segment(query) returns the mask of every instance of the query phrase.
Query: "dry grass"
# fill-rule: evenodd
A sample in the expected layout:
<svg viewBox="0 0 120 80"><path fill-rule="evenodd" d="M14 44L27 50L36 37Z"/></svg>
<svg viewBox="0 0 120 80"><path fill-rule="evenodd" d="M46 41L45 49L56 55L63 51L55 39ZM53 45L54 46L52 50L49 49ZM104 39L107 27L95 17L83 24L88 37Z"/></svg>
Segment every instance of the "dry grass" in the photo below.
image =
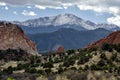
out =
<svg viewBox="0 0 120 80"><path fill-rule="evenodd" d="M19 62L16 61L10 61L6 63L2 66L0 67L4 69L5 69L9 67L9 66L16 67L17 67L17 63Z"/></svg>

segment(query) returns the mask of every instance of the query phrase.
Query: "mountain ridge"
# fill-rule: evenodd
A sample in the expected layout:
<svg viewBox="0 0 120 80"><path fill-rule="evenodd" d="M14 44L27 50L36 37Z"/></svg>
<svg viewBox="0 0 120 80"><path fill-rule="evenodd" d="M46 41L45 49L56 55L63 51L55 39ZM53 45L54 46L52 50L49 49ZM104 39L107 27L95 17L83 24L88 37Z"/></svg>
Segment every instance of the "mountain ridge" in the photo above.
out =
<svg viewBox="0 0 120 80"><path fill-rule="evenodd" d="M100 23L102 24L97 24L91 21L87 20L85 20L79 17L72 14L60 14L60 15L48 17L39 17L41 18L27 20L23 22L14 22L12 23L20 25L24 30L24 27L31 28L37 28L36 31L38 28L42 28L43 30L43 32L50 32L48 31L44 31L47 29L49 30L50 28L51 32L52 32L56 31L61 28L72 28L78 30L93 30L99 28L103 28L107 30L115 31L120 29L120 26L119 26L112 24ZM41 31L37 31L37 33L41 33Z"/></svg>
<svg viewBox="0 0 120 80"><path fill-rule="evenodd" d="M29 38L35 42L36 42L38 50L41 52L48 51L52 51L54 50L56 46L62 46L66 49L64 50L73 49L82 48L86 46L91 42L98 40L104 37L110 33L111 31L106 30L101 28L95 30L91 30L81 31L69 28L63 28L59 30L51 33L43 33L31 34L27 34Z"/></svg>

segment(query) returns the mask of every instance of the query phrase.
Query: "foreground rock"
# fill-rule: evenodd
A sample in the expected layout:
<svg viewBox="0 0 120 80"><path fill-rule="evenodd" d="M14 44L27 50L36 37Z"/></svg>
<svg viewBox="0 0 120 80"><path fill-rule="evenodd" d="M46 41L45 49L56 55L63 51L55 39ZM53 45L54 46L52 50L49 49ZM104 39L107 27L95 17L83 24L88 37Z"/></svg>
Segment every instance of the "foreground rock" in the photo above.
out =
<svg viewBox="0 0 120 80"><path fill-rule="evenodd" d="M29 39L25 35L22 29L20 28L16 25L14 25L10 23L0 22L0 50L6 50L10 48L11 49L22 49L26 51L28 53L32 54L33 55L37 55L38 54L35 43L34 43Z"/></svg>

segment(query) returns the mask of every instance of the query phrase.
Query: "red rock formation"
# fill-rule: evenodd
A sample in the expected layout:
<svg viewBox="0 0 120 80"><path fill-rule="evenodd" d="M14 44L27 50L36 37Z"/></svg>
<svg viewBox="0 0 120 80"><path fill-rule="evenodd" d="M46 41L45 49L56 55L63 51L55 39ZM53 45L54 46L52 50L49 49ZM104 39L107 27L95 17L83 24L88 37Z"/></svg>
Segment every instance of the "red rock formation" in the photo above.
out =
<svg viewBox="0 0 120 80"><path fill-rule="evenodd" d="M64 47L63 46L59 46L57 52L60 53L64 52Z"/></svg>
<svg viewBox="0 0 120 80"><path fill-rule="evenodd" d="M9 48L14 49L19 49L20 48L26 51L31 54L35 55L38 54L35 43L34 43L29 39L26 37L22 29L20 28L16 25L9 23L0 22L0 50L5 50Z"/></svg>
<svg viewBox="0 0 120 80"><path fill-rule="evenodd" d="M96 48L101 47L103 43L114 44L120 44L120 31L115 31L117 32L114 32L110 34L106 37L102 39L92 43L87 46L87 48Z"/></svg>

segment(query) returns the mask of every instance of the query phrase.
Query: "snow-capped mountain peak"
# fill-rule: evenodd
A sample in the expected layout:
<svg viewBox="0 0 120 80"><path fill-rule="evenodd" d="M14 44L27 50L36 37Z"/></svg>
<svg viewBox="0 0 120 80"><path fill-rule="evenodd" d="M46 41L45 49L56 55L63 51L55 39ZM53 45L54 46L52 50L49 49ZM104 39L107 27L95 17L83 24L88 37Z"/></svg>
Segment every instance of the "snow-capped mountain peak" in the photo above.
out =
<svg viewBox="0 0 120 80"><path fill-rule="evenodd" d="M77 17L77 16L70 14L62 14L57 16L56 16L54 20L53 21L53 25L56 26L63 25L67 24L72 25L72 24L79 25L79 24L82 20L82 19Z"/></svg>
<svg viewBox="0 0 120 80"><path fill-rule="evenodd" d="M113 24L96 24L88 20L87 21L80 18L72 14L60 14L60 15L48 17L41 17L37 19L33 19L22 22L13 22L16 24L24 26L33 27L42 27L40 26L45 27L51 26L55 27L64 26L64 29L66 25L66 28L73 27L73 28L77 26L79 26L79 28L83 28L89 30L91 30L99 28L103 28L109 30L113 30L114 31L120 29L120 27Z"/></svg>
<svg viewBox="0 0 120 80"><path fill-rule="evenodd" d="M22 22L17 22L15 23L20 25L32 27L46 26L50 26L51 25L57 27L57 26L68 25L67 27L69 27L70 25L74 26L72 25L79 26L80 26L86 29L90 29L88 30L92 29L96 29L93 27L93 23L95 25L94 23L89 21L88 23L88 21L84 21L84 20L72 14L60 14L60 15L48 17L41 17L37 19L33 19ZM89 24L92 23L92 25Z"/></svg>

